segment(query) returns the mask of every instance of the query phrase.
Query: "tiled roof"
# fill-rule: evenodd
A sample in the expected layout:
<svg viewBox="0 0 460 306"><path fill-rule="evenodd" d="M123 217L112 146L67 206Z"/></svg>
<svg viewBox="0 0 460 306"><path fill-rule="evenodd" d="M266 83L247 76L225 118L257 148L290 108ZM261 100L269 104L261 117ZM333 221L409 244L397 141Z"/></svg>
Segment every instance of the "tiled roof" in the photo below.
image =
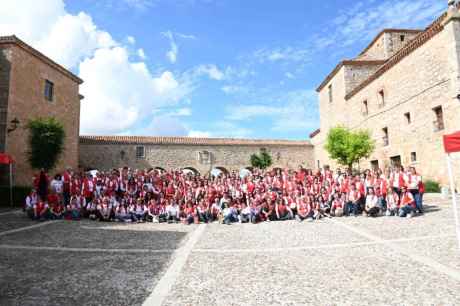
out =
<svg viewBox="0 0 460 306"><path fill-rule="evenodd" d="M284 146L312 146L309 141L278 140L270 139L246 139L224 138L203 138L181 137L156 137L134 136L80 136L80 144L133 144L156 145L162 144L165 145L238 145L261 146L275 146L279 145Z"/></svg>
<svg viewBox="0 0 460 306"><path fill-rule="evenodd" d="M309 135L311 140L313 138L316 136L320 133L321 130L319 128L313 132Z"/></svg>
<svg viewBox="0 0 460 306"><path fill-rule="evenodd" d="M397 64L404 58L409 55L414 51L424 44L437 34L443 30L442 22L447 15L447 12L445 12L423 31L414 38L407 44L386 61L378 70L367 79L365 80L345 96L345 99L348 100L387 71Z"/></svg>
<svg viewBox="0 0 460 306"><path fill-rule="evenodd" d="M35 56L52 67L64 74L77 83L82 85L83 80L62 66L55 62L45 55L32 47L14 35L10 36L0 36L0 44L13 44L18 46L34 56Z"/></svg>

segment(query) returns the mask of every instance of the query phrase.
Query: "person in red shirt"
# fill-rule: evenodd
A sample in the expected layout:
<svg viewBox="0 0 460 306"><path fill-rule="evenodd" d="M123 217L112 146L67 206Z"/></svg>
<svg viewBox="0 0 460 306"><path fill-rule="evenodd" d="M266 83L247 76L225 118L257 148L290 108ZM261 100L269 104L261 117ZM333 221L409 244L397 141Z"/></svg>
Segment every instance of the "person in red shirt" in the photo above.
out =
<svg viewBox="0 0 460 306"><path fill-rule="evenodd" d="M42 200L39 200L35 206L34 209L34 216L35 220L41 221L45 221L49 219L50 217L48 204Z"/></svg>
<svg viewBox="0 0 460 306"><path fill-rule="evenodd" d="M51 204L50 215L52 220L58 220L62 218L63 216L63 206L59 203L57 202L52 205Z"/></svg>
<svg viewBox="0 0 460 306"><path fill-rule="evenodd" d="M405 217L409 218L412 217L416 209L416 203L414 198L412 194L408 191L406 186L402 186L401 189L400 205L399 214L400 217Z"/></svg>

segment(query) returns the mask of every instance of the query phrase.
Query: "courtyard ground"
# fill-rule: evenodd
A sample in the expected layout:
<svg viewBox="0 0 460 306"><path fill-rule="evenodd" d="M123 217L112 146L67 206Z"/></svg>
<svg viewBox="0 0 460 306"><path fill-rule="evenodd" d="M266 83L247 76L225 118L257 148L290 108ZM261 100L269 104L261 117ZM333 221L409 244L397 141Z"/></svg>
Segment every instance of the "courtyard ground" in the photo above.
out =
<svg viewBox="0 0 460 306"><path fill-rule="evenodd" d="M0 305L259 305L460 305L460 252L457 244L450 200L443 200L437 195L426 195L427 210L425 216L408 219L385 217L374 219L359 217L328 219L316 222L295 222L223 225L137 224L101 223L88 221L74 222L61 221L42 223L28 221L19 210L0 211Z"/></svg>

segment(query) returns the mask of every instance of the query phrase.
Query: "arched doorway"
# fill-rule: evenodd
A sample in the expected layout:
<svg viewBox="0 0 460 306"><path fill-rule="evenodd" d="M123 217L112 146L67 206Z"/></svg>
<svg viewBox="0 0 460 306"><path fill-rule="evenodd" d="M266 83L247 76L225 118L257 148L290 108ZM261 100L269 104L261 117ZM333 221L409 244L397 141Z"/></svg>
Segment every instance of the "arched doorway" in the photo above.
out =
<svg viewBox="0 0 460 306"><path fill-rule="evenodd" d="M182 169L182 172L185 174L189 175L189 174L194 176L198 176L200 175L199 171L192 167L186 167Z"/></svg>
<svg viewBox="0 0 460 306"><path fill-rule="evenodd" d="M153 169L161 173L166 172L166 170L164 168L160 167L156 167Z"/></svg>
<svg viewBox="0 0 460 306"><path fill-rule="evenodd" d="M241 178L244 178L252 174L252 167L248 167L240 169L239 174Z"/></svg>
<svg viewBox="0 0 460 306"><path fill-rule="evenodd" d="M210 172L212 176L217 177L221 175L228 175L229 173L229 172L226 168L222 167L215 167L210 171L212 172Z"/></svg>

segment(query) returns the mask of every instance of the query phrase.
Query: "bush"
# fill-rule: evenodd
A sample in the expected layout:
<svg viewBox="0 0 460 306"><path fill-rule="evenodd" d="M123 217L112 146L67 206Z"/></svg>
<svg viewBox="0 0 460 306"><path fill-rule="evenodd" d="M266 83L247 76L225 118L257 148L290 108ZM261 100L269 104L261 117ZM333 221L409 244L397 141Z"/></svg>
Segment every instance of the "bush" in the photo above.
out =
<svg viewBox="0 0 460 306"><path fill-rule="evenodd" d="M261 169L265 169L271 166L272 164L272 157L265 150L261 150L260 154L254 154L250 156L250 162L252 167L255 168Z"/></svg>
<svg viewBox="0 0 460 306"><path fill-rule="evenodd" d="M432 180L428 180L424 182L425 186L425 192L428 193L440 193L441 191L440 184L437 182Z"/></svg>
<svg viewBox="0 0 460 306"><path fill-rule="evenodd" d="M30 165L35 169L44 169L48 171L54 168L60 156L64 149L65 131L63 125L54 118L45 119L39 118L30 121L28 124L28 128L30 132L29 140L30 152L28 152Z"/></svg>

